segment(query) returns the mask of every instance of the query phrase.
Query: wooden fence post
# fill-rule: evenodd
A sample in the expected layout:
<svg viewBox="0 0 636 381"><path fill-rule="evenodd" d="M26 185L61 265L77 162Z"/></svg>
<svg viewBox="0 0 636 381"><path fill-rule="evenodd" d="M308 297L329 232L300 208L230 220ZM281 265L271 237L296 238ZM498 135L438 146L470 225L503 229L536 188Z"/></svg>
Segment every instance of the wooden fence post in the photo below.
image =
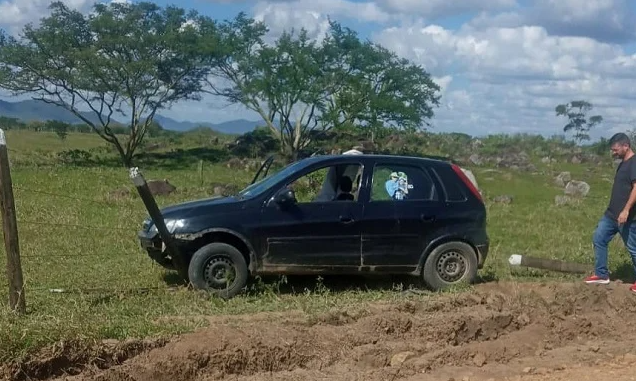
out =
<svg viewBox="0 0 636 381"><path fill-rule="evenodd" d="M4 131L0 128L0 207L2 214L4 243L7 257L7 274L9 286L9 304L11 309L18 313L23 314L26 312L26 301L24 287L23 274L21 264L15 205L12 184L6 139Z"/></svg>

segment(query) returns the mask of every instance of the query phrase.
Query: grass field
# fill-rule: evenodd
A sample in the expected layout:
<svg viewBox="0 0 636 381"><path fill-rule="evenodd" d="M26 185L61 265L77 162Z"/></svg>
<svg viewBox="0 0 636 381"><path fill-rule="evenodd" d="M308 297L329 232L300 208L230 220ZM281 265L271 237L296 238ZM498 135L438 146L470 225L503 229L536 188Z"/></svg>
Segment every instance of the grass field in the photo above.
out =
<svg viewBox="0 0 636 381"><path fill-rule="evenodd" d="M0 362L4 362L61 339L118 339L180 333L207 323L202 315L292 310L315 311L373 300L415 297L396 292L400 285L370 280L350 283L346 288L339 282L318 282L314 279L284 284L278 282L256 283L249 292L228 301L218 300L175 286L173 277L152 263L137 245L136 233L146 213L142 203L136 196L112 198L107 193L123 187L132 188L125 168L46 166L46 158L54 157L56 151L72 148L98 148L104 145L95 135L71 134L64 143L53 134L20 132L7 135L13 167L13 175L28 312L25 317L15 316L5 307L0 308ZM592 264L591 234L607 203L613 170L612 165L589 167L584 165L556 164L551 167L538 164L540 174L534 175L513 171L472 168L487 199L504 194L514 196L511 205L488 203L491 252L481 276L487 281L518 279L518 281L562 278L566 276L534 270L523 270L513 274L507 264L508 255L517 253ZM167 179L179 189L174 195L158 198L159 206L210 195L210 183L248 182L254 173L227 169L223 164L204 163L202 186L196 162L192 161L179 166L142 167L146 179ZM587 181L592 187L588 197L578 205L554 207L554 196L564 192L553 184L553 177L563 170L571 171L574 179ZM610 257L611 270L628 281L632 276L627 255L618 239L613 242ZM0 272L0 299L7 301L6 275ZM63 289L64 293L52 293L48 289Z"/></svg>

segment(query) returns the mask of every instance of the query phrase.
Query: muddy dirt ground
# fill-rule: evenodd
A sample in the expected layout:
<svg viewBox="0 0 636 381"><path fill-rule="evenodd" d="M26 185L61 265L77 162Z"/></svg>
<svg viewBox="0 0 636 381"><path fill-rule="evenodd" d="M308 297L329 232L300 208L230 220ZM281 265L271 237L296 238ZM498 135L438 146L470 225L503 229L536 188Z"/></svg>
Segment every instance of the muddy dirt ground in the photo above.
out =
<svg viewBox="0 0 636 381"><path fill-rule="evenodd" d="M44 355L21 365L22 375L50 380L145 381L235 380L244 381L281 380L287 381L340 380L445 380L575 380L582 381L610 378L614 381L636 380L636 295L630 293L626 284L612 284L608 286L557 283L547 284L498 283L479 285L474 292L421 298L397 303L375 304L356 309L336 311L316 316L306 316L299 313L269 314L235 317L211 317L210 327L160 343L152 342L103 343L99 361L65 351L63 356ZM61 374L72 370L73 375Z"/></svg>

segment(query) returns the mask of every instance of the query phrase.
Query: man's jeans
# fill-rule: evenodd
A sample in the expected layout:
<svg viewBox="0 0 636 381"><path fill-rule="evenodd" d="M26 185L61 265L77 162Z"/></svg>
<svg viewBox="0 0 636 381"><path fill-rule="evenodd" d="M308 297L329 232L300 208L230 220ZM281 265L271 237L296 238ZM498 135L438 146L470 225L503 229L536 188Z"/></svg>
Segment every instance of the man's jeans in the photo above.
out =
<svg viewBox="0 0 636 381"><path fill-rule="evenodd" d="M635 275L636 273L636 221L629 221L621 226L614 220L604 215L599 221L596 229L593 235L593 242L595 254L595 275L602 278L609 278L609 272L607 267L608 257L608 246L610 242L617 233L620 234L631 257Z"/></svg>

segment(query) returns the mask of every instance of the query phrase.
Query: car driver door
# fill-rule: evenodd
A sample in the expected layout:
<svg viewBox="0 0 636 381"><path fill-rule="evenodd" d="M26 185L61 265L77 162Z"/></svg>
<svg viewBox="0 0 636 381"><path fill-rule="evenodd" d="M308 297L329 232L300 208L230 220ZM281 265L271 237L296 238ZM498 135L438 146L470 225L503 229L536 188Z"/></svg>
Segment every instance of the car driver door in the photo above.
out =
<svg viewBox="0 0 636 381"><path fill-rule="evenodd" d="M263 208L259 226L256 233L260 236L263 270L285 267L286 269L295 268L299 270L328 270L333 271L351 269L359 266L361 259L361 220L363 207L352 190L352 181L362 167L359 163L312 167L295 177L282 189L293 189L296 199L282 204L273 199Z"/></svg>

